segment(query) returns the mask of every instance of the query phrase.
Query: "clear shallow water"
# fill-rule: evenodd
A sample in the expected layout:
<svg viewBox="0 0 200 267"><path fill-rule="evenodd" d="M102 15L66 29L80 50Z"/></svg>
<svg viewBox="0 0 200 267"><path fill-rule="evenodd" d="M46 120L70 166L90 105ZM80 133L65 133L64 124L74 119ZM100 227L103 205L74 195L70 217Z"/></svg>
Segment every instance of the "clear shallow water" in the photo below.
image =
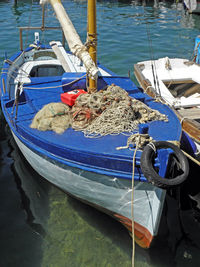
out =
<svg viewBox="0 0 200 267"><path fill-rule="evenodd" d="M18 150L9 133L3 134L5 126L1 118L0 125L0 153L0 196L2 205L0 207L0 267L30 267L107 266L131 266L131 240L126 230L111 218L67 196L62 192L44 181L27 163ZM172 2L161 2L156 6L148 0L144 6L141 1L97 1L98 41L98 58L104 65L120 75L127 75L129 70L133 72L133 64L139 61L150 59L153 54L154 59L163 56L192 58L195 37L199 34L200 22L200 17L196 15L189 15L184 12L181 4L176 5ZM198 171L196 168L190 176L193 181L194 187L185 186L180 192L176 191L169 192L162 220L160 238L152 249L146 251L136 246L135 266L147 267L158 266L199 266L200 261L199 250L200 242L199 211L188 195L198 196L200 188L198 181ZM0 38L0 61L4 59L5 51L10 57L19 47L19 36L17 26L41 26L41 9L38 2L34 0L31 8L31 1L18 1L18 5L14 6L12 1L0 1L0 21L1 25ZM84 43L86 34L86 20L87 6L85 1L72 1L68 0L63 3ZM45 42L52 39L60 39L62 34L55 32L41 33L41 39ZM46 23L50 26L58 26L57 22L50 7L49 7L46 14ZM25 45L33 41L33 32L25 34L23 40Z"/></svg>

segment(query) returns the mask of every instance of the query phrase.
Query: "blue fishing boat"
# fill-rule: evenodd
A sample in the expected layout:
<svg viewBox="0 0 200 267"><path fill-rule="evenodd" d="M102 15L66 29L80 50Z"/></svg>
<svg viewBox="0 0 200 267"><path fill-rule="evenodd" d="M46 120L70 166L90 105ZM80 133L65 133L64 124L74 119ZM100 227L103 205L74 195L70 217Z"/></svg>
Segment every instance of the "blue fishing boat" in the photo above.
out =
<svg viewBox="0 0 200 267"><path fill-rule="evenodd" d="M15 140L21 151L27 160L36 171L47 180L74 197L107 213L122 223L130 232L134 233L135 241L144 248L149 248L158 232L165 197L166 189L180 185L186 180L189 168L187 160L177 145L180 141L182 133L180 122L172 110L167 106L156 101L142 91L127 77L122 77L115 74L96 61L96 26L93 20L95 12L95 0L88 0L88 9L93 11L92 19L88 14L88 37L86 46L83 46L77 36L73 37L68 26L71 23L59 0L50 0L60 22L72 53L66 51L64 45L58 41L51 41L49 45L40 44L39 34L35 32L35 41L27 48L23 49L21 34L24 28L20 28L21 50L9 58L5 59L1 76L1 104L3 113ZM43 25L40 29L45 30L47 26ZM45 4L42 0L43 8Z"/></svg>

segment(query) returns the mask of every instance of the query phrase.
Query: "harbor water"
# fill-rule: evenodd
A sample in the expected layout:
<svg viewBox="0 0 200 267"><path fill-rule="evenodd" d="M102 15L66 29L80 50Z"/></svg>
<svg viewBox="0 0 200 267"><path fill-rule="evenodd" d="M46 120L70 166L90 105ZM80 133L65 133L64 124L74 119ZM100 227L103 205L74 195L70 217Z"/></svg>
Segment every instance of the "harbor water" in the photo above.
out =
<svg viewBox="0 0 200 267"><path fill-rule="evenodd" d="M0 263L0 267L122 267L131 266L132 246L132 241L126 229L112 218L94 209L67 195L47 182L32 169L18 149L4 120L2 113L0 113ZM192 59L195 38L200 32L200 16L188 14L184 9L182 3L176 3L172 1L155 1L99 0L97 4L98 60L108 68L119 75L127 76L129 72L134 82L133 65L140 61L162 57L178 57ZM191 163L191 169L188 182L179 189L168 191L159 231L159 237L150 250L144 250L136 245L135 254L135 267L195 267L200 266L200 195L199 168ZM41 26L42 20L42 12L38 0L26 1L18 0L16 5L14 0L0 0L0 62L19 50L19 26ZM63 3L83 42L85 42L87 26L86 20L87 12L87 2L83 0L68 0ZM62 36L59 31L40 32L40 38L42 42L47 43L52 40L60 40ZM59 26L55 16L49 5L45 14L45 24L49 26ZM23 41L24 47L34 41L34 32L24 30Z"/></svg>

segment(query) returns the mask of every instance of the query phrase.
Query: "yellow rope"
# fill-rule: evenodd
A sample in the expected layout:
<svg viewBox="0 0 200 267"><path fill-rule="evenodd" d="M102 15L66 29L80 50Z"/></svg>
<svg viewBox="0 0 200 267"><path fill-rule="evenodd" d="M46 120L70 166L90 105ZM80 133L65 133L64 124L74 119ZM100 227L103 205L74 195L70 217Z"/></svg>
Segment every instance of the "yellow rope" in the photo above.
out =
<svg viewBox="0 0 200 267"><path fill-rule="evenodd" d="M168 140L166 141L175 145L180 148L180 141L174 140Z"/></svg>
<svg viewBox="0 0 200 267"><path fill-rule="evenodd" d="M134 208L133 209L134 203L134 181L135 167L135 163L136 153L138 149L140 143L140 139L142 135L138 135L135 141L136 141L135 143L136 145L133 156L133 163L132 180L132 191L131 208L132 226L132 267L134 267L135 249L135 245L134 228L134 212L133 214ZM200 162L186 152L182 150L182 151L187 157L200 166ZM168 141L172 143L173 143L177 146L180 147L180 142L178 141Z"/></svg>
<svg viewBox="0 0 200 267"><path fill-rule="evenodd" d="M132 226L132 267L134 267L135 250L135 244L134 227L134 212L133 214L134 208L133 209L134 203L134 181L135 167L135 163L136 153L139 146L140 140L140 136L138 136L136 140L136 145L133 156L133 162L132 179L132 193L131 206L131 210Z"/></svg>
<svg viewBox="0 0 200 267"><path fill-rule="evenodd" d="M200 166L200 161L196 159L189 154L183 150L181 150L187 157L195 163ZM167 141L174 144L179 147L180 147L180 142L178 141Z"/></svg>
<svg viewBox="0 0 200 267"><path fill-rule="evenodd" d="M193 157L183 150L181 151L190 159L195 163L200 166L200 162Z"/></svg>

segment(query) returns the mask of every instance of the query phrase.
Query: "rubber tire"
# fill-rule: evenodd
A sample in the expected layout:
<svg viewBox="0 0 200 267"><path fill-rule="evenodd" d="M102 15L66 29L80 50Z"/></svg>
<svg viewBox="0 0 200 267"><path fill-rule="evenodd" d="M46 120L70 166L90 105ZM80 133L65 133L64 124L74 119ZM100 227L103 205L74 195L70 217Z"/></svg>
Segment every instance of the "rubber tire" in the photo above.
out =
<svg viewBox="0 0 200 267"><path fill-rule="evenodd" d="M187 179L189 172L189 165L188 161L186 157L183 153L177 146L172 143L171 143L164 141L156 141L158 142L154 142L156 149L166 148L170 148L172 149L180 164L181 168L183 172L182 174L173 178L164 178L158 175L153 166L153 160L155 156L155 153L152 147L148 145L146 145L142 153L140 166L142 171L144 175L150 183L158 187L163 189L167 189L175 187L180 185Z"/></svg>

